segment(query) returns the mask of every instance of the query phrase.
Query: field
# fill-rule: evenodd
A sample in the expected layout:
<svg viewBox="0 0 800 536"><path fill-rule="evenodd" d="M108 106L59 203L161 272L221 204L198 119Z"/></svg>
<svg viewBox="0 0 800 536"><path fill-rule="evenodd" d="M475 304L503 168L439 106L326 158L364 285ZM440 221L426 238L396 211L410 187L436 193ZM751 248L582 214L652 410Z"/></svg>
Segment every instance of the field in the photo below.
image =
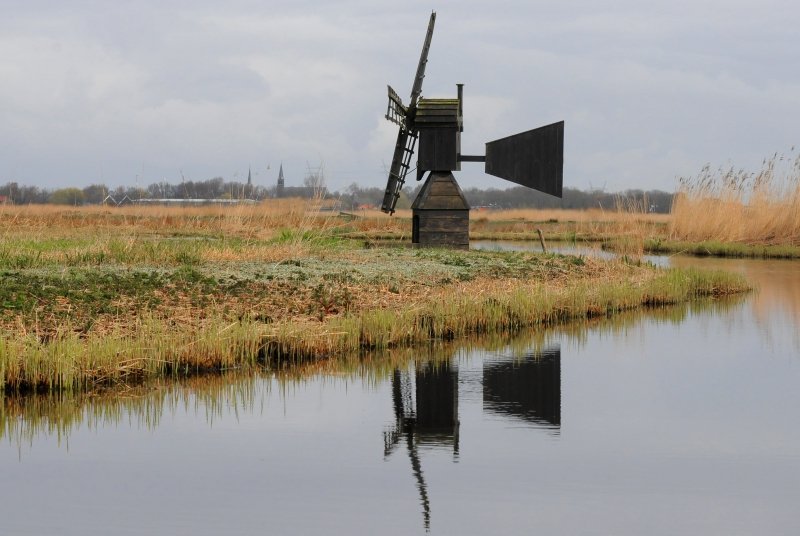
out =
<svg viewBox="0 0 800 536"><path fill-rule="evenodd" d="M634 260L603 261L593 258L535 253L364 248L378 236L407 236L409 221L401 217L359 217L327 213L300 200L284 200L253 207L208 208L104 208L6 207L1 217L0 266L3 275L0 287L0 384L6 390L89 388L162 376L253 367L277 367L320 359L358 356L369 351L416 346L483 333L503 333L527 327L607 315L638 307L675 303L702 296L719 296L744 291L748 285L738 276L692 270L661 270ZM585 225L588 233L634 225L653 227L665 224L624 214L604 221L577 220L573 223L549 222L552 226ZM479 212L475 225L507 225L490 213L484 222ZM514 225L531 223L523 213Z"/></svg>

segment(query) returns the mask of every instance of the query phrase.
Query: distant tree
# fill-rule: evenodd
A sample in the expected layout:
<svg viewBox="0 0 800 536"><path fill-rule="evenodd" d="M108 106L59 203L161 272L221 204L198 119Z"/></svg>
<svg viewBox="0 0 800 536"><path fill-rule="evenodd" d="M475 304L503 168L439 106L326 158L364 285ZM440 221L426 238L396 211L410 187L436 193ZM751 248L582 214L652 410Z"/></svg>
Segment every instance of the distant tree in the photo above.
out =
<svg viewBox="0 0 800 536"><path fill-rule="evenodd" d="M411 207L412 201L405 193L401 191L399 196L395 205L396 209L410 209Z"/></svg>
<svg viewBox="0 0 800 536"><path fill-rule="evenodd" d="M162 184L160 183L153 183L148 185L146 189L150 197L157 198L159 199L164 197L163 193Z"/></svg>
<svg viewBox="0 0 800 536"><path fill-rule="evenodd" d="M353 209L357 208L361 205L370 205L379 206L383 199L384 192L383 188L374 187L368 188L361 187L357 183L353 183L349 186L342 189L339 193L343 208Z"/></svg>
<svg viewBox="0 0 800 536"><path fill-rule="evenodd" d="M145 199L149 198L149 194L146 189L142 188L137 189L135 188L130 188L126 191L126 195L132 200L136 200Z"/></svg>
<svg viewBox="0 0 800 536"><path fill-rule="evenodd" d="M303 187L312 194L307 197L320 197L324 198L328 196L328 192L326 180L324 173L324 165L322 165L318 168L314 169L310 168L303 180Z"/></svg>
<svg viewBox="0 0 800 536"><path fill-rule="evenodd" d="M77 188L71 187L73 188L65 188L54 191L49 197L49 201L51 204L66 205L82 205L85 201L85 195L83 191Z"/></svg>
<svg viewBox="0 0 800 536"><path fill-rule="evenodd" d="M85 201L94 204L100 204L105 196L108 195L108 191L104 185L94 184L83 188L83 192L85 197Z"/></svg>
<svg viewBox="0 0 800 536"><path fill-rule="evenodd" d="M4 196L12 200L13 204L29 204L33 203L38 204L46 203L51 192L46 189L41 189L35 186L21 186L15 182L11 182L0 188L0 195Z"/></svg>

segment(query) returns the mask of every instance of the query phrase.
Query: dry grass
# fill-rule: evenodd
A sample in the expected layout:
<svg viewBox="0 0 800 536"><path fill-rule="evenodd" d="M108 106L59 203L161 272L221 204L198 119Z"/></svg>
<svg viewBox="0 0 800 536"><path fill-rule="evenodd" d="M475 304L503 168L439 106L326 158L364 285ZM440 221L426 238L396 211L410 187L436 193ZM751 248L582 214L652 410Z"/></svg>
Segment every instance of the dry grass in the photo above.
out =
<svg viewBox="0 0 800 536"><path fill-rule="evenodd" d="M267 199L258 205L214 206L192 207L142 206L105 207L101 206L66 207L53 205L0 206L0 231L3 237L28 236L34 235L38 238L80 236L121 236L125 237L187 235L213 236L223 234L229 237L268 240L285 228L303 232L330 232L338 228L345 228L349 231L394 231L398 229L398 220L371 210L368 218L340 218L338 212L319 211L321 200L292 199Z"/></svg>
<svg viewBox="0 0 800 536"><path fill-rule="evenodd" d="M765 162L759 173L750 173L744 170L722 169L712 172L707 165L696 178L681 179L679 193L674 203L669 226L669 238L676 241L741 243L753 245L800 245L800 156L790 161L777 154Z"/></svg>
<svg viewBox="0 0 800 536"><path fill-rule="evenodd" d="M618 198L616 211L605 211L597 209L582 210L544 210L526 209L471 213L471 235L473 239L524 240L538 241L537 229L541 229L548 241L589 242L602 242L615 241L619 250L628 255L642 255L644 241L663 236L669 216L664 214L651 214L646 211L647 201L637 203L627 198Z"/></svg>
<svg viewBox="0 0 800 536"><path fill-rule="evenodd" d="M411 232L411 210L398 210L392 218L378 211L329 212L317 211L321 202L298 199L273 199L257 205L186 207L146 206L106 207L97 206L69 207L50 205L0 206L0 236L7 238L32 238L39 239L81 237L101 240L122 239L128 241L143 238L155 239L192 236L201 237L233 237L245 240L273 240L288 229L298 236L312 234L335 235L364 239L409 239ZM536 229L542 228L548 240L580 240L603 241L619 236L636 234L646 238L662 235L668 219L668 215L648 214L641 210L631 210L626 200L620 200L619 210L543 210L529 209L471 212L471 232L474 239L537 240Z"/></svg>
<svg viewBox="0 0 800 536"><path fill-rule="evenodd" d="M622 210L606 211L595 208L584 210L558 209L512 209L481 212L477 211L471 211L470 217L474 220L486 219L488 221L506 221L555 222L588 224L597 223L627 223L631 214L625 207L632 204L620 199L618 205L622 205ZM642 210L636 210L636 219L650 223L667 223L669 219L669 214L659 214L647 213Z"/></svg>
<svg viewBox="0 0 800 536"><path fill-rule="evenodd" d="M387 235L402 238L410 234L410 222L382 215L371 214L369 218L341 216L338 212L319 211L320 200L281 199L264 201L261 205L186 207L147 206L104 207L92 206L66 208L52 205L0 206L0 267L34 268L49 265L98 265L111 261L121 265L137 265L142 264L169 265L181 264L186 257L194 257L203 262L252 261L276 262L304 254L311 243L331 237L363 237Z"/></svg>

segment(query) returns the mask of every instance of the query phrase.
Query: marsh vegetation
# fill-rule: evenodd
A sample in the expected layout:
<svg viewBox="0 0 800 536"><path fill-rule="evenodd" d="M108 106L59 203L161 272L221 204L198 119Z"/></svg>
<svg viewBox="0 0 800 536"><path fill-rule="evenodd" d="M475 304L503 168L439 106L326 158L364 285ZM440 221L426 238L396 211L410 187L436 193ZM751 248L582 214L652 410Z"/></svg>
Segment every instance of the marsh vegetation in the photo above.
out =
<svg viewBox="0 0 800 536"><path fill-rule="evenodd" d="M399 248L364 249L371 233L395 232L405 224L402 219L329 216L299 199L256 206L188 208L137 207L112 210L93 207L65 211L49 207L6 207L2 217L0 302L2 306L0 350L0 382L5 390L83 388L160 376L358 355L366 351L412 346L476 334L512 331L520 328L612 314L632 308L674 303L702 296L721 296L743 291L748 287L743 278L720 272L657 269L629 256L612 261L582 256L516 252L464 252Z"/></svg>

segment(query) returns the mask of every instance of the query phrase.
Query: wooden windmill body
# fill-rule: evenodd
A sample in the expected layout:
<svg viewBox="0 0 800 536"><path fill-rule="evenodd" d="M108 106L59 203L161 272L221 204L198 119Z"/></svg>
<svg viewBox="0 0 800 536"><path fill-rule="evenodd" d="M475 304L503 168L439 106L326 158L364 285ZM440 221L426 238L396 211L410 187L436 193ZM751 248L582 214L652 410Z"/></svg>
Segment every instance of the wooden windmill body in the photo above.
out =
<svg viewBox="0 0 800 536"><path fill-rule="evenodd" d="M411 206L412 212L412 243L419 246L448 247L458 249L469 249L469 215L470 207L453 174L449 171L437 171L430 173L419 194Z"/></svg>
<svg viewBox="0 0 800 536"><path fill-rule="evenodd" d="M460 153L460 135L462 127L461 103L460 99L420 99L417 106L416 121L419 138L417 171L419 176L426 171L431 171L412 205L412 243L421 246L436 246L463 249L469 249L469 205L452 172L460 169L461 165L456 156Z"/></svg>

